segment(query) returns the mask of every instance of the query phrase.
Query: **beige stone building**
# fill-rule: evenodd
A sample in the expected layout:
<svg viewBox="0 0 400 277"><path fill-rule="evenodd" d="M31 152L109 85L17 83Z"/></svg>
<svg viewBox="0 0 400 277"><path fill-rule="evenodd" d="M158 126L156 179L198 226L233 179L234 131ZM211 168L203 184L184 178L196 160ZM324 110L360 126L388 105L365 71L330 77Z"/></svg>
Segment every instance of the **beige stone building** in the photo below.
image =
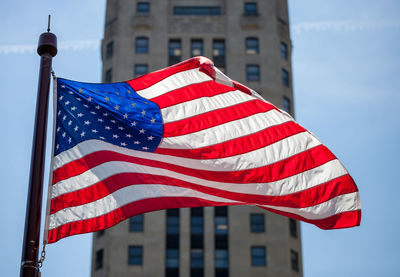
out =
<svg viewBox="0 0 400 277"><path fill-rule="evenodd" d="M194 56L202 55L208 57L231 78L252 88L279 107L293 114L293 100L291 74L291 45L287 1L282 0L107 0L105 30L102 44L103 80L107 82L124 81ZM93 242L92 276L163 276L168 277L179 276L232 277L255 276L302 276L301 236L299 222L267 212L260 208L235 206L164 210L140 215L94 235Z"/></svg>

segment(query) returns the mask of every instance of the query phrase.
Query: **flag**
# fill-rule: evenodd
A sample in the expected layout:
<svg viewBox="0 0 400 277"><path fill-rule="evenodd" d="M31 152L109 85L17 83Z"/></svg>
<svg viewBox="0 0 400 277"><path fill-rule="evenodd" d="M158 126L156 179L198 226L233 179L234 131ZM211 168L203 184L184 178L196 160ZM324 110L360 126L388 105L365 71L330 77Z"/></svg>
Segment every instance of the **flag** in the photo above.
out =
<svg viewBox="0 0 400 277"><path fill-rule="evenodd" d="M49 203L46 221L48 244L67 236L101 230L112 226L123 220L135 215L156 210L186 207L240 205L253 205L280 214L314 224L323 229L345 228L359 225L361 216L360 200L358 190L353 180L339 160L312 134L295 122L291 116L265 100L254 91L230 79L215 67L208 58L196 57L165 69L150 73L126 82L102 84L83 83L57 78L52 183L49 189Z"/></svg>

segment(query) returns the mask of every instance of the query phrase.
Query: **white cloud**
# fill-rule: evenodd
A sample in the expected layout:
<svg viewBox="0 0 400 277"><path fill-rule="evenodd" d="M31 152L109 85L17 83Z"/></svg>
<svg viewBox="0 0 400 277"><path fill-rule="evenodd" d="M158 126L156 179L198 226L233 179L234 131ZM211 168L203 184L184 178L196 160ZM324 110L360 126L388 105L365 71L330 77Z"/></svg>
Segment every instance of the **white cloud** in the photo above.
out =
<svg viewBox="0 0 400 277"><path fill-rule="evenodd" d="M400 19L391 19L393 20L373 21L330 21L310 22L296 23L291 25L291 29L294 34L300 34L304 32L317 31L323 32L326 31L347 32L360 31L381 29L392 28L396 28L400 27Z"/></svg>
<svg viewBox="0 0 400 277"><path fill-rule="evenodd" d="M100 46L100 40L93 39L91 40L84 40L70 41L66 41L58 43L58 51L73 51L94 50L98 50ZM0 55L20 54L35 53L38 45L0 45Z"/></svg>

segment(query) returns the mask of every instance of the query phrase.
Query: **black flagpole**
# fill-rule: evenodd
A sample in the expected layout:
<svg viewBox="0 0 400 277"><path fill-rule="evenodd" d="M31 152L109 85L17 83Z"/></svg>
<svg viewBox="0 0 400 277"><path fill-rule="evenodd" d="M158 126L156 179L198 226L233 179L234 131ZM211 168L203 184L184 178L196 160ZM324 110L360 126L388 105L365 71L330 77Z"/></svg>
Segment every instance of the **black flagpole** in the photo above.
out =
<svg viewBox="0 0 400 277"><path fill-rule="evenodd" d="M39 271L38 264L38 253L40 233L42 203L43 181L45 158L46 135L49 94L50 78L52 59L57 53L57 37L51 32L49 26L47 32L40 35L37 52L41 56L39 76L37 102L31 161L30 176L28 192L24 236L20 273L20 277L36 277Z"/></svg>

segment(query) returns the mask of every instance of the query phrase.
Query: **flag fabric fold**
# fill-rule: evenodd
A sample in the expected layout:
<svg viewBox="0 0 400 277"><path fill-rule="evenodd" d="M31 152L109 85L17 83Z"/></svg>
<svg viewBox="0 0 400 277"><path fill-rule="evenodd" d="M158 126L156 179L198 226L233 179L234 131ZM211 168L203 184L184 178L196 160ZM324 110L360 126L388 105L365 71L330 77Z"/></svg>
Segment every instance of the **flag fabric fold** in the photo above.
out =
<svg viewBox="0 0 400 277"><path fill-rule="evenodd" d="M163 209L187 207L235 205L254 205L273 212L311 223L323 229L345 228L360 225L361 207L358 189L353 180L338 159L312 134L296 123L292 117L265 100L254 91L230 79L217 69L208 58L196 57L170 67L125 82L106 84L81 83L64 79L57 79L57 96L52 182L49 189L50 205L47 216L48 244L67 236L101 230L137 214Z"/></svg>

